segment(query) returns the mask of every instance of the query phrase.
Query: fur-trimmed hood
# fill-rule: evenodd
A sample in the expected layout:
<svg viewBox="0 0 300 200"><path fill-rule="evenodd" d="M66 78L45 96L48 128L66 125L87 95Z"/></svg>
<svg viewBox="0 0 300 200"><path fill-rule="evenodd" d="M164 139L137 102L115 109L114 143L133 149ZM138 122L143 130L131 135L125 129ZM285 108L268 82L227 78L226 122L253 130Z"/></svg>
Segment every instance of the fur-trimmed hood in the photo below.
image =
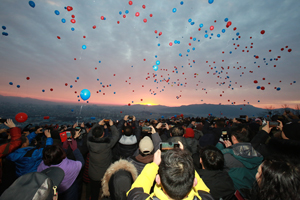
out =
<svg viewBox="0 0 300 200"><path fill-rule="evenodd" d="M119 159L121 160L117 161L110 165L110 166L105 173L102 180L102 188L103 192L102 196L110 196L109 185L109 181L112 175L118 171L120 170L124 170L130 172L134 181L135 181L138 175L137 170L133 164L126 160L122 159Z"/></svg>

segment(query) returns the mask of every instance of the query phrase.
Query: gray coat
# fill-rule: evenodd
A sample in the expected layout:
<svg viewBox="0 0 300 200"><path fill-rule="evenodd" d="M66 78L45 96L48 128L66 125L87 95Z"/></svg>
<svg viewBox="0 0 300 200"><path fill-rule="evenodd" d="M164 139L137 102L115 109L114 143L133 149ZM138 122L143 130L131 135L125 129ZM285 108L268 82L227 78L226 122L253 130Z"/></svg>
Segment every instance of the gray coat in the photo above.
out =
<svg viewBox="0 0 300 200"><path fill-rule="evenodd" d="M117 129L114 125L110 127L111 129L112 137L110 138L106 137L100 138L94 138L92 135L93 129L99 125L97 124L92 128L88 134L87 144L89 151L90 155L89 162L89 171L88 169L89 176L92 180L97 181L101 181L102 178L112 161L112 148L120 138L120 135Z"/></svg>

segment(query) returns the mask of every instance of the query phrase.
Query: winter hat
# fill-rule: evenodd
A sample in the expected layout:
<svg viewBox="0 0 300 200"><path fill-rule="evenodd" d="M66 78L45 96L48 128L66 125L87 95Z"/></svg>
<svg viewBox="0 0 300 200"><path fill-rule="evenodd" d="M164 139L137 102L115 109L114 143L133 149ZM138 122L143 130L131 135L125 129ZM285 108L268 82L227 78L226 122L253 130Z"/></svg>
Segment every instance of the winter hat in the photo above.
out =
<svg viewBox="0 0 300 200"><path fill-rule="evenodd" d="M283 131L286 137L290 139L291 140L298 140L299 142L300 138L300 123L290 123L283 126Z"/></svg>
<svg viewBox="0 0 300 200"><path fill-rule="evenodd" d="M184 133L183 137L188 138L194 138L194 130L191 128L186 128L185 131L185 135Z"/></svg>
<svg viewBox="0 0 300 200"><path fill-rule="evenodd" d="M63 170L58 167L51 167L46 169L41 172L34 172L28 173L20 177L6 190L4 192L0 198L0 200L20 200L18 199L27 200L37 199L40 200L53 200L54 192L62 181L65 175Z"/></svg>
<svg viewBox="0 0 300 200"><path fill-rule="evenodd" d="M146 136L140 141L139 146L139 148L142 153L146 155L150 154L153 150L154 148L153 143L150 137Z"/></svg>

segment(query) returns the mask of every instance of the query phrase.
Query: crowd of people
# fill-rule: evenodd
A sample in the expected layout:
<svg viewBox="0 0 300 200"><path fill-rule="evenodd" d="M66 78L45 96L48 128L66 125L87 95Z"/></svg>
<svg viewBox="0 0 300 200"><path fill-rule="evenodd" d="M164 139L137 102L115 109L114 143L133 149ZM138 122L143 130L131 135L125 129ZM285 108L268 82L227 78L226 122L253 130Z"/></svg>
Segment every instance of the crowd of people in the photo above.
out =
<svg viewBox="0 0 300 200"><path fill-rule="evenodd" d="M3 123L9 128L1 129L0 137L0 199L48 199L71 200L81 199L92 200L104 199L119 200L127 199L132 200L154 199L229 200L257 199L262 200L291 200L300 199L300 118L291 112L284 112L283 115L276 115L264 118L250 118L243 116L233 119L209 117L205 118L201 117L193 118L180 115L169 119L138 120L135 116L126 115L119 121L104 119L97 123L85 123L70 125L54 125L34 126L29 124L22 129L16 126L10 118Z"/></svg>

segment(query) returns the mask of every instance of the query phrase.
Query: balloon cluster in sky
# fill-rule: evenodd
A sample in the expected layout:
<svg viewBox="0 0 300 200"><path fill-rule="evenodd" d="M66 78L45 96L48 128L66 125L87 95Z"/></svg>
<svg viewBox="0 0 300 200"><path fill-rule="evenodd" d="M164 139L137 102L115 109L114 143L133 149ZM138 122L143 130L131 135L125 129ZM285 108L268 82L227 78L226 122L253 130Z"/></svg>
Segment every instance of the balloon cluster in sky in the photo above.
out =
<svg viewBox="0 0 300 200"><path fill-rule="evenodd" d="M266 52L271 56L265 57L262 55L253 55L251 51L254 47L254 43L251 36L244 36L233 23L227 16L223 16L217 19L223 22L217 24L213 18L211 22L201 21L201 19L193 19L186 15L186 25L198 30L198 35L190 36L188 44L180 41L184 38L179 34L174 39L167 35L170 39L167 44L157 43L154 39L153 42L158 50L162 45L166 45L170 48L180 47L180 51L172 56L187 60L187 66L175 66L171 68L164 65L163 60L160 61L159 55L152 55L156 58L156 63L147 63L147 58L142 58L148 67L145 74L145 81L152 81L158 86L154 88L146 88L144 83L137 87L141 87L147 90L150 94L155 95L164 91L171 87L178 87L178 94L174 98L179 99L182 97L181 92L186 87L193 87L197 90L202 90L204 94L208 93L208 89L200 86L203 83L199 80L197 84L192 86L189 85L189 79L197 79L200 71L211 79L215 79L217 86L221 87L219 97L222 98L226 90L231 90L240 89L244 86L236 81L232 81L231 72L235 70L240 72L239 77L254 73L253 67L249 70L235 61L236 65L223 67L224 60L218 60L217 56L215 61L207 60L201 70L197 69L197 60L192 52L196 52L199 44L205 43L206 46L211 40L220 40L224 38L223 35L235 35L227 42L231 46L219 52L227 55L227 59L230 60L230 56L238 51L244 53L253 60L253 64L258 69L270 65L277 67L274 63L280 59L280 55L275 56L271 54L272 50L267 49ZM112 23L118 26L125 20L142 21L147 27L149 23L155 16L152 12L147 10L147 5L143 5L138 1L124 1L124 5L125 9L117 12L114 19L108 19L104 16L99 14L97 20L107 20L108 23ZM80 81L80 77L74 74L74 86L69 83L62 85L73 91L76 99L86 101L95 94L110 95L114 95L117 93L111 89L113 81L118 77L116 71L111 74L107 71L107 75L112 77L112 83L104 83L99 79L95 80L98 90L88 88L81 90L80 94L77 94L76 87ZM57 23L63 23L64 26L71 26L69 31L76 31L73 25L81 21L76 16L81 7L76 8L71 5L66 5L63 7L57 7L52 13L53 17L57 17ZM253 80L253 90L259 90L263 91L272 89L276 92L281 91L281 81L269 80L265 78L261 80ZM164 12L169 12L171 16L180 14L181 8L185 6L184 1L178 1L178 7L171 7ZM163 30L157 30L152 26L155 36L152 36L158 39L166 34ZM28 9L39 7L43 2L39 1L36 5L34 1L28 1L29 6ZM188 77L183 70L187 67L190 68L195 68L194 73ZM83 51L89 51L87 44L83 43L77 48ZM53 92L55 88L41 88L40 92ZM292 52L291 48L287 46L278 48L282 51ZM263 37L269 33L264 30L255 30ZM8 36L6 30L9 25L3 26L2 36ZM124 80L126 84L131 85L132 78L129 77ZM92 24L87 32L96 29L98 25ZM240 45L240 40L246 41L249 45L245 46ZM218 3L213 0L209 0L205 3L214 4ZM60 34L54 38L68 40L68 38L63 38ZM235 101L229 99L225 101L235 105ZM88 39L86 35L81 35L80 38ZM124 103L130 106L134 101ZM14 82L9 82L9 85L13 86ZM102 61L96 58L100 65ZM139 6L138 11L134 6ZM30 82L30 77L25 78ZM74 61L78 60L74 55ZM250 102L244 101L244 105ZM17 89L22 86L16 85ZM93 70L98 70L96 66ZM263 63L263 66L257 62ZM289 85L295 84L295 81ZM129 19L130 15L134 16ZM27 118L22 115L24 117L20 120ZM182 78L178 78L179 74ZM100 25L105 27L105 24ZM142 96L140 101L143 101ZM134 68L132 64L131 68Z"/></svg>

